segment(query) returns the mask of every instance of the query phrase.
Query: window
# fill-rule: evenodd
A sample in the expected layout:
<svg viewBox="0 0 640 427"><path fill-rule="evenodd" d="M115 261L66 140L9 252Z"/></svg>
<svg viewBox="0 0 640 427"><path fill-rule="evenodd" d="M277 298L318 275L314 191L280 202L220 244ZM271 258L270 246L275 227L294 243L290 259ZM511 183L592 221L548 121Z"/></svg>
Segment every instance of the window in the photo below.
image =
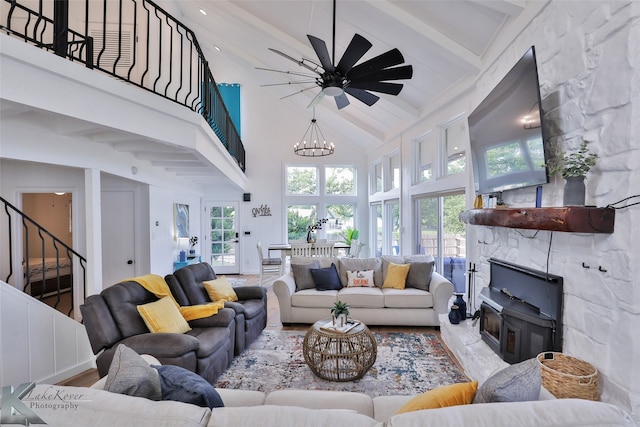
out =
<svg viewBox="0 0 640 427"><path fill-rule="evenodd" d="M385 203L387 222L386 230L389 230L390 234L388 237L389 241L388 250L383 252L394 255L399 255L401 246L400 225L400 206L398 200L393 200Z"/></svg>
<svg viewBox="0 0 640 427"><path fill-rule="evenodd" d="M449 126L444 128L443 132L444 146L444 150L446 154L446 175L451 175L464 172L466 167L466 153L464 149L468 136L466 120L457 120Z"/></svg>
<svg viewBox="0 0 640 427"><path fill-rule="evenodd" d="M291 166L286 168L287 173L286 176L287 183L286 181L287 194L292 195L316 195L318 190L317 167L311 167Z"/></svg>
<svg viewBox="0 0 640 427"><path fill-rule="evenodd" d="M351 167L341 167L329 166L325 168L325 193L333 195L355 195L355 168Z"/></svg>
<svg viewBox="0 0 640 427"><path fill-rule="evenodd" d="M464 225L459 219L459 213L465 209L465 193L457 193L440 196L426 196L415 199L416 209L416 215L417 247L418 253L433 255L437 262L437 270L454 284L456 294L465 292L466 284L464 273L466 262L466 229Z"/></svg>
<svg viewBox="0 0 640 427"><path fill-rule="evenodd" d="M342 233L344 233L347 228L354 228L354 215L355 209L354 205L348 204L330 204L326 206L326 214L327 222L324 226L326 239L329 241L342 241L343 239Z"/></svg>
<svg viewBox="0 0 640 427"><path fill-rule="evenodd" d="M307 238L308 227L323 219L328 221L322 225L322 229L313 232L316 239L326 239L330 241L344 241L342 235L348 227L357 228L355 221L357 198L356 168L352 165L331 166L286 166L286 191L284 199L287 215L286 240L303 240Z"/></svg>
<svg viewBox="0 0 640 427"><path fill-rule="evenodd" d="M401 162L400 153L397 153L390 157L389 161L390 173L390 180L389 185L391 189L400 188L401 172Z"/></svg>
<svg viewBox="0 0 640 427"><path fill-rule="evenodd" d="M372 203L371 206L371 216L370 221L373 226L374 235L374 239L373 246L375 249L375 256L378 257L382 255L383 239L383 232L384 228L383 226L382 203Z"/></svg>
<svg viewBox="0 0 640 427"><path fill-rule="evenodd" d="M372 181L372 193L381 192L383 191L383 179L382 164L383 163L379 162L374 165L374 175Z"/></svg>
<svg viewBox="0 0 640 427"><path fill-rule="evenodd" d="M307 236L308 227L317 221L317 205L289 205L287 208L287 220L288 224L287 228L288 232L288 240L304 240Z"/></svg>
<svg viewBox="0 0 640 427"><path fill-rule="evenodd" d="M435 138L433 138L433 134L431 132L423 138L417 141L415 147L415 157L414 155L415 163L414 167L415 169L414 182L416 183L431 180L433 176L433 160L435 157L436 149Z"/></svg>

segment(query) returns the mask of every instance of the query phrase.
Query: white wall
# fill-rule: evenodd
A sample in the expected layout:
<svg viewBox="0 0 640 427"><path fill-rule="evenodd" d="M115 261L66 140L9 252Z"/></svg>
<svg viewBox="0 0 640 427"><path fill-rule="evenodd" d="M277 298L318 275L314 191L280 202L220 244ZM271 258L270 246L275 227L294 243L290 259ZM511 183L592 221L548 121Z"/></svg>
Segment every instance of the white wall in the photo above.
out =
<svg viewBox="0 0 640 427"><path fill-rule="evenodd" d="M55 383L95 367L89 341L83 325L0 280L0 346L2 353L0 360L0 386L17 386L23 383L32 381L46 383Z"/></svg>
<svg viewBox="0 0 640 427"><path fill-rule="evenodd" d="M552 1L504 51L494 50L487 56L496 58L485 66L471 101L472 105L477 104L530 46L535 44L544 108L552 142L574 151L582 137L592 141L590 147L601 157L587 180L587 203L601 207L638 193L639 173L636 165L640 160L640 51L638 43L640 39L640 3L613 1L590 2L576 1ZM476 277L478 289L489 283L487 258L495 257L544 271L548 268L549 272L564 277L564 352L592 363L599 371L603 400L617 404L631 412L636 420L640 420L640 336L636 330L640 317L640 292L636 284L640 266L636 244L640 237L638 206L616 211L615 232L611 234L583 234L482 227L468 227L482 237L469 236L468 248L476 248L469 256L477 261L480 271ZM513 206L535 206L535 188L505 192L505 202ZM562 180L555 177L543 190L543 206L562 206ZM488 243L475 246L477 240ZM583 268L582 263L592 268Z"/></svg>

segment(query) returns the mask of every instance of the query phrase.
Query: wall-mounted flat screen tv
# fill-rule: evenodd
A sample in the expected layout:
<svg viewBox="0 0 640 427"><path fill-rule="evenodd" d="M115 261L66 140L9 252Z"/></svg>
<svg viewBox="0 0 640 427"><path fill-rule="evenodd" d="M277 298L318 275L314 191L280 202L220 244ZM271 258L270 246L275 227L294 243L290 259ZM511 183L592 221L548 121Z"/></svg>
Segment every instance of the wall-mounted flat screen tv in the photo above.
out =
<svg viewBox="0 0 640 427"><path fill-rule="evenodd" d="M535 52L532 46L490 93L468 117L471 154L476 194L486 194L530 186L535 186L549 182L548 172L545 166L548 156L545 146L543 119Z"/></svg>

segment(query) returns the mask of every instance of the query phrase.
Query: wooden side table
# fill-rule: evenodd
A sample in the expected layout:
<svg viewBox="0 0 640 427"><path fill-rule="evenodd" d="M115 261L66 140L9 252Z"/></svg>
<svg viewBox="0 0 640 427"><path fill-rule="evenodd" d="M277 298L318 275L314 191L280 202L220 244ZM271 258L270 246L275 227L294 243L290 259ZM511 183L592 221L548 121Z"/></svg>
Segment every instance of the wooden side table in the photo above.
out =
<svg viewBox="0 0 640 427"><path fill-rule="evenodd" d="M315 375L323 379L341 382L350 381L362 378L375 362L377 354L377 343L373 334L362 322L344 334L320 329L331 319L324 319L315 323L306 334L303 343L303 353L306 362Z"/></svg>

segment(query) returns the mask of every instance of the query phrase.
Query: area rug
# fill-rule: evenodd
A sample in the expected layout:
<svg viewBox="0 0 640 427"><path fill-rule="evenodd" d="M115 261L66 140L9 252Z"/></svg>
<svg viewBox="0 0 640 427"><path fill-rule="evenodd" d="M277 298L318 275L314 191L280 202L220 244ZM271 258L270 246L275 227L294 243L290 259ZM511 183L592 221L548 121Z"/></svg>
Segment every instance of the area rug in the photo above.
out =
<svg viewBox="0 0 640 427"><path fill-rule="evenodd" d="M313 390L336 390L361 392L373 397L384 395L413 395L448 384L469 381L447 352L437 336L428 332L408 333L384 332L374 332L378 345L376 362L362 379L349 382L335 382L321 379L315 376L305 362L302 350L302 344L305 331L266 331L242 354L235 358L229 369L222 374L215 385L219 388L254 390L269 392L275 390L290 388Z"/></svg>

